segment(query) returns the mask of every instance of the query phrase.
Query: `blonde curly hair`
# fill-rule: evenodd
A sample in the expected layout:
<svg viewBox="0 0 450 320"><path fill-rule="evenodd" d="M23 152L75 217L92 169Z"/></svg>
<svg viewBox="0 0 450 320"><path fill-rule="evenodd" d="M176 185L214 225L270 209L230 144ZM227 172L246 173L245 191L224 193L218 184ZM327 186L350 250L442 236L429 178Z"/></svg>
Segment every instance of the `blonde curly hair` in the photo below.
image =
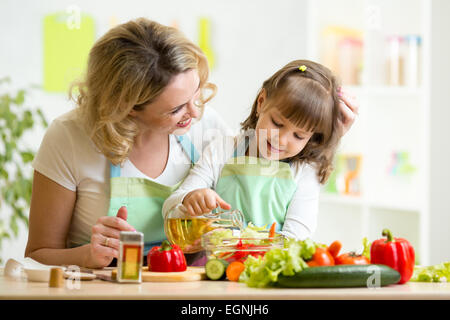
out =
<svg viewBox="0 0 450 320"><path fill-rule="evenodd" d="M209 72L208 63L206 57L199 47L189 40L178 30L144 18L140 18L117 26L111 29L96 42L89 53L87 72L84 81L72 84L69 96L78 104L78 113L90 137L99 151L114 165L121 164L127 158L137 136L139 132L137 124L129 114L132 109L141 110L159 96L174 76L192 69L197 70L199 75L201 92L197 105L203 110L204 104L214 97L216 90L216 86L208 82ZM78 87L78 96L74 98L73 91ZM205 93L207 89L211 90L209 96L205 99Z"/></svg>
<svg viewBox="0 0 450 320"><path fill-rule="evenodd" d="M258 98L264 89L268 101L263 108L267 110L273 107L277 108L283 116L297 126L314 133L302 151L286 161L301 163L306 162L316 165L318 178L321 184L326 182L333 168L333 158L342 134L342 128L339 124L339 106L340 102L337 92L339 85L337 79L329 69L317 63L306 60L295 60L286 65L264 82L253 104L251 113L247 119L240 124L243 131L255 129L258 121Z"/></svg>

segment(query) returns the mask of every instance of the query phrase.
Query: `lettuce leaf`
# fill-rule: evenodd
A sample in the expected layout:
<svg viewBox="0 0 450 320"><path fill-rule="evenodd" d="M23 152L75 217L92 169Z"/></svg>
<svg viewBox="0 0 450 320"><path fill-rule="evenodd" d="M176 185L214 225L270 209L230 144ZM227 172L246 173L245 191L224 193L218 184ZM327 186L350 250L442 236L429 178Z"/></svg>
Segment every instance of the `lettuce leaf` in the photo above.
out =
<svg viewBox="0 0 450 320"><path fill-rule="evenodd" d="M235 238L237 243L241 238L264 239L268 239L268 232L263 231L267 231L266 226L258 227L249 222L246 228L241 231L239 235L233 235L233 230L225 228L221 228L215 229L209 232L208 232L211 243L218 246L223 244L222 241L224 239L230 239ZM243 243L248 243L259 244L259 240L244 240ZM234 231L239 231L238 229Z"/></svg>
<svg viewBox="0 0 450 320"><path fill-rule="evenodd" d="M417 282L450 282L450 262L446 262L431 266L427 266L423 267L419 266L415 266L413 275L410 281Z"/></svg>
<svg viewBox="0 0 450 320"><path fill-rule="evenodd" d="M217 246L223 245L222 244L222 240L228 238L232 238L232 230L230 229L224 229L220 228L209 232L210 234L209 238L211 243Z"/></svg>
<svg viewBox="0 0 450 320"><path fill-rule="evenodd" d="M369 260L370 262L370 256L371 242L369 242L367 237L364 237L362 241L363 241L363 250L362 255L367 257Z"/></svg>
<svg viewBox="0 0 450 320"><path fill-rule="evenodd" d="M268 234L260 231L267 231L266 225L259 227L255 226L252 222L249 222L247 226L242 232L240 237L243 238L267 238L268 236Z"/></svg>
<svg viewBox="0 0 450 320"><path fill-rule="evenodd" d="M284 243L284 248L274 248L270 250L262 257L256 258L252 256L249 256L244 263L245 269L241 274L239 281L244 282L250 287L256 287L260 288L269 286L277 281L279 274L289 276L301 271L308 267L305 260L310 259L316 250L316 246L312 240L308 239L302 241L293 239L286 239Z"/></svg>

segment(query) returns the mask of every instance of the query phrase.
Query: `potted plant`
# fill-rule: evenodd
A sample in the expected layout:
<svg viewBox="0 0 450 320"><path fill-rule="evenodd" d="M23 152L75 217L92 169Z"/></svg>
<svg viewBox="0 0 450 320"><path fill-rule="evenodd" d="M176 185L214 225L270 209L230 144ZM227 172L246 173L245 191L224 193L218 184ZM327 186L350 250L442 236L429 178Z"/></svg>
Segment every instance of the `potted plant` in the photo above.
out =
<svg viewBox="0 0 450 320"><path fill-rule="evenodd" d="M35 154L35 150L27 145L25 137L25 133L30 132L39 126L46 128L48 124L41 110L35 107L29 107L26 102L26 96L31 89L21 89L12 92L6 84L10 82L9 78L0 79L0 191L0 252L3 240L7 238L11 239L18 237L19 227L19 223L24 223L28 229L28 213L31 199L32 181L32 177L33 171L30 164L33 159Z"/></svg>

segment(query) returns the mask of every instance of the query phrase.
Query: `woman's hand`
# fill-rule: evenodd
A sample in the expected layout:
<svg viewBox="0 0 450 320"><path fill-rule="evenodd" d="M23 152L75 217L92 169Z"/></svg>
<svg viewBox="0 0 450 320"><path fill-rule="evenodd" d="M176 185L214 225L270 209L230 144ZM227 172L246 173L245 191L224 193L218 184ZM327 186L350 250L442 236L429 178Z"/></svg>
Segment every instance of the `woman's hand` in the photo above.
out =
<svg viewBox="0 0 450 320"><path fill-rule="evenodd" d="M358 114L359 106L357 102L355 97L350 95L340 88L338 91L338 94L341 101L340 104L340 112L341 116L339 119L340 127L341 125L342 135L346 134L353 124Z"/></svg>
<svg viewBox="0 0 450 320"><path fill-rule="evenodd" d="M183 201L183 204L187 211L187 213L193 216L208 213L219 206L224 209L228 210L232 207L227 203L214 191L210 189L206 188L204 189L199 189L192 191L186 195Z"/></svg>
<svg viewBox="0 0 450 320"><path fill-rule="evenodd" d="M119 237L121 231L136 231L132 226L127 223L127 211L126 207L121 207L118 212L116 217L107 216L103 216L98 219L96 224L92 228L92 232L88 260L85 264L91 268L100 268L108 266L112 262L113 258L118 258L119 250Z"/></svg>

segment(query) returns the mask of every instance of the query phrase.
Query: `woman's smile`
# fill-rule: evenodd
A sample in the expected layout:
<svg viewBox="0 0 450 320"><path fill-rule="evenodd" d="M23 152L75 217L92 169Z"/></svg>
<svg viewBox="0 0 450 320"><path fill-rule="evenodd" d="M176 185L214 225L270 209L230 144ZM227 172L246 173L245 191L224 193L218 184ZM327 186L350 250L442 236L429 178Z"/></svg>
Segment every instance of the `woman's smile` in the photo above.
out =
<svg viewBox="0 0 450 320"><path fill-rule="evenodd" d="M183 128L187 127L191 124L192 118L188 118L190 119L187 119L183 121L181 121L177 123L177 127Z"/></svg>

